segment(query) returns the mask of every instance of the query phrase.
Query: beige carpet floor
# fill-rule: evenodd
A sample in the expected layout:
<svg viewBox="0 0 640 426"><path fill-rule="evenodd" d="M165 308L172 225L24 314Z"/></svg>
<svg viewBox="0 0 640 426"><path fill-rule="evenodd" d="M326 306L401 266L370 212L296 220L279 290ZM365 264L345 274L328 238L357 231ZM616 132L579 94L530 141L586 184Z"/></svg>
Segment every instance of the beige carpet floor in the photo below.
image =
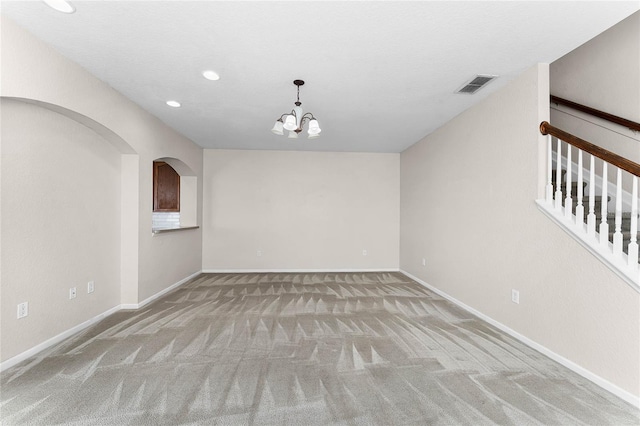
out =
<svg viewBox="0 0 640 426"><path fill-rule="evenodd" d="M122 311L47 351L1 374L1 425L327 425L640 425L640 411L421 286L399 273L311 273L307 274L203 274L149 306L136 311Z"/></svg>

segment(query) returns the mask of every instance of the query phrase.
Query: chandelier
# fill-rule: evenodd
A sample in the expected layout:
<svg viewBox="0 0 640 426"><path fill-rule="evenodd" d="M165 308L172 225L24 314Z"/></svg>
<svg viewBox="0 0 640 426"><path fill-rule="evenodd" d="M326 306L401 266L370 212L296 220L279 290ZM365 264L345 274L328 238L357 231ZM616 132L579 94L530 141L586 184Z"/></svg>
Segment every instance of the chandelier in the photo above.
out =
<svg viewBox="0 0 640 426"><path fill-rule="evenodd" d="M284 130L288 130L288 138L298 138L298 134L302 131L303 126L308 122L308 138L310 139L319 138L321 130L318 123L318 122L311 112L304 113L301 107L301 103L299 100L299 93L300 87L306 83L302 80L294 80L293 82L297 87L297 100L291 113L285 113L276 121L274 127L270 130L275 134L280 135L284 135Z"/></svg>

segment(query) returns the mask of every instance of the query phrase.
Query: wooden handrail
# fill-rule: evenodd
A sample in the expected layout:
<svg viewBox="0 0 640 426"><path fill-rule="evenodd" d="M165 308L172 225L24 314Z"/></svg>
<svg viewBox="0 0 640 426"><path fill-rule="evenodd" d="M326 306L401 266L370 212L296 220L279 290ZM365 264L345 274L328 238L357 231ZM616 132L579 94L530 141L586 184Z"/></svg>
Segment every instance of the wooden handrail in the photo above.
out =
<svg viewBox="0 0 640 426"><path fill-rule="evenodd" d="M545 121L540 124L540 132L544 135L551 135L599 158L607 162L636 176L640 176L640 164L634 162L619 155L579 138L552 125Z"/></svg>
<svg viewBox="0 0 640 426"><path fill-rule="evenodd" d="M634 131L640 131L640 123L635 122L621 117L598 110L590 107L567 100L553 95L551 95L550 98L551 102L559 105L561 104L569 107L603 119L628 128Z"/></svg>

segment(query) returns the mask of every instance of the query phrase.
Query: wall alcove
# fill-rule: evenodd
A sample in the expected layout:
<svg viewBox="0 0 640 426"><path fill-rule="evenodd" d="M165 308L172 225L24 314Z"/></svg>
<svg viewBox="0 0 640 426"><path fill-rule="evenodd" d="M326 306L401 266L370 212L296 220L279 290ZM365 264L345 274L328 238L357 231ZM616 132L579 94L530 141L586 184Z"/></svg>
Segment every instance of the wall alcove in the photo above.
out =
<svg viewBox="0 0 640 426"><path fill-rule="evenodd" d="M152 218L152 232L155 234L163 232L185 229L192 229L197 228L197 176L190 167L180 160L172 157L163 157L153 160L153 195Z"/></svg>

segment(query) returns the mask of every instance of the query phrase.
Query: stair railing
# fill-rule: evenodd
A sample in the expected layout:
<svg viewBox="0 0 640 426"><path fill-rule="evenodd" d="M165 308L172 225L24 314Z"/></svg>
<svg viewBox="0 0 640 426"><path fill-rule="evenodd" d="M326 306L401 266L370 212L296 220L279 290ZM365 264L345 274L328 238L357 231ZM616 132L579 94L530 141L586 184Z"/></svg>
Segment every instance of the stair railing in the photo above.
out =
<svg viewBox="0 0 640 426"><path fill-rule="evenodd" d="M558 105L564 105L568 107L588 114L611 122L628 128L633 131L640 131L640 123L635 122L609 113L565 99L552 95L550 97L550 101Z"/></svg>
<svg viewBox="0 0 640 426"><path fill-rule="evenodd" d="M638 234L638 178L640 174L640 164L579 138L544 121L540 125L541 134L548 136L547 153L545 199L537 201L539 207L546 214L632 286L636 291L640 292L640 278ZM622 180L623 172L631 177L630 211L627 223L629 230L628 244L625 245L622 229L623 219L623 184ZM609 166L615 173L615 200L614 231L610 242L608 199L608 178ZM596 208L596 193L597 179L601 180L600 191L600 212ZM602 174L597 176L595 170L595 158L602 160ZM572 188L572 167L577 167L576 190ZM588 184L587 210L585 215L583 187ZM553 141L554 137L556 141L555 177L553 173ZM583 153L588 155L589 169L583 169ZM577 164L572 163L572 146L577 149ZM567 152L565 159L566 172L562 170L563 152ZM587 172L587 178L585 182L583 170ZM598 214L600 222L596 228ZM561 182L565 172L565 182Z"/></svg>

